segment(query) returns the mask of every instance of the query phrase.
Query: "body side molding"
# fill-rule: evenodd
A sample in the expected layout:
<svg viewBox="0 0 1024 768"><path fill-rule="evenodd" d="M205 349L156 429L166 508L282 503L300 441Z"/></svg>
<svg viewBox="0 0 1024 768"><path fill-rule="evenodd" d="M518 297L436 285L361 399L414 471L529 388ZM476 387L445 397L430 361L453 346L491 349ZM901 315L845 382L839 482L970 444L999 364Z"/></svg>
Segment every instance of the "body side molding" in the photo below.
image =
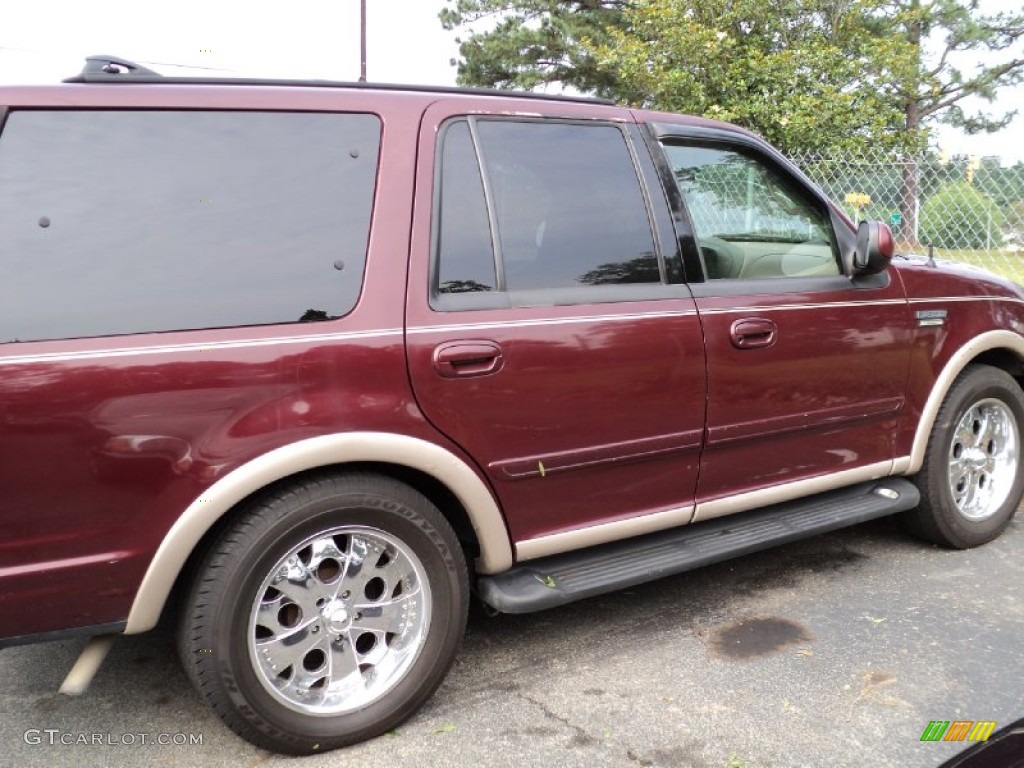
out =
<svg viewBox="0 0 1024 768"><path fill-rule="evenodd" d="M517 562L538 559L623 540L720 517L724 517L827 492L837 491L856 484L876 480L904 472L909 463L909 456L894 459L730 496L616 521L588 526L517 542L516 546Z"/></svg>
<svg viewBox="0 0 1024 768"><path fill-rule="evenodd" d="M557 554L591 547L606 543L685 525L691 521L694 509L693 504L629 518L592 525L516 542L517 561L531 560Z"/></svg>
<svg viewBox="0 0 1024 768"><path fill-rule="evenodd" d="M218 519L241 500L269 484L300 472L331 465L358 462L378 462L400 465L421 471L437 479L453 492L466 509L479 542L480 552L476 565L479 572L489 574L505 570L512 566L512 549L503 517L487 486L465 462L444 448L420 439L391 433L353 432L319 436L277 448L241 466L219 480L191 503L166 534L150 564L134 599L124 634L142 633L155 626L172 587L187 559L203 536Z"/></svg>
<svg viewBox="0 0 1024 768"><path fill-rule="evenodd" d="M864 466L843 470L746 492L740 494L697 503L694 522L740 513L767 506L791 501L804 497L836 490L858 483L881 479L892 474L893 460L887 460Z"/></svg>

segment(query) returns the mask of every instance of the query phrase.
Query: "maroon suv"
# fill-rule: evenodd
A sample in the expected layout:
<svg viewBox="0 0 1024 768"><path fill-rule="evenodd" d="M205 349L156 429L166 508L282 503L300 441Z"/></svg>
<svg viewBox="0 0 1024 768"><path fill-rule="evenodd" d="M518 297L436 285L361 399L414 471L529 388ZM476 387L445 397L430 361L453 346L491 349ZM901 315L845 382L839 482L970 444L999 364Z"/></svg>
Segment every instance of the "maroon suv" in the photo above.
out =
<svg viewBox="0 0 1024 768"><path fill-rule="evenodd" d="M472 591L498 612L535 611L879 516L899 513L913 532L942 545L971 548L1004 531L1024 491L1020 462L1024 401L1024 292L984 272L893 254L885 225L853 222L768 144L732 125L578 99L390 86L169 79L111 58L95 58L67 85L0 89L0 531L0 636L9 644L80 634L94 636L64 687L83 690L114 634L146 632L176 606L182 661L200 690L232 729L258 745L290 754L328 749L379 734L412 714L440 683L458 648Z"/></svg>

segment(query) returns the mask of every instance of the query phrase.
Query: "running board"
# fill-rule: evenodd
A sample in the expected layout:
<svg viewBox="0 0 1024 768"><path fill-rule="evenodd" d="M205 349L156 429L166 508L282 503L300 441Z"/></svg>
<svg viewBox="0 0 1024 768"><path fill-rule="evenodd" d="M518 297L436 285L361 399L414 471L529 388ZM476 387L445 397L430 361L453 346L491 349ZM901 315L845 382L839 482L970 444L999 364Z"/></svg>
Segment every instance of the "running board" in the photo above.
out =
<svg viewBox="0 0 1024 768"><path fill-rule="evenodd" d="M684 572L692 569L907 510L917 506L921 497L916 486L904 478L886 478L749 512L710 520L596 547L524 562L499 575L480 577L477 592L486 604L502 613L527 613L542 610Z"/></svg>

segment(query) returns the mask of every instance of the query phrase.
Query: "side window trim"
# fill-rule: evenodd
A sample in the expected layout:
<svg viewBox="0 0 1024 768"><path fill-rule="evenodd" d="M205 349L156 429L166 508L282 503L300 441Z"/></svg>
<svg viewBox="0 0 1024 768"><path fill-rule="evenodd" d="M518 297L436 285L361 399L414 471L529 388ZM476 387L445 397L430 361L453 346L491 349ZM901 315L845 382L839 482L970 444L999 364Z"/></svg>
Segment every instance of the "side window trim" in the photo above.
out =
<svg viewBox="0 0 1024 768"><path fill-rule="evenodd" d="M644 123L639 125L641 135L658 173L660 185L670 209L677 247L678 256L682 258L683 280L690 284L706 282L707 278L689 213L684 203L682 195L677 186L669 163L658 135L651 124Z"/></svg>
<svg viewBox="0 0 1024 768"><path fill-rule="evenodd" d="M846 275L802 277L760 278L749 278L714 280L690 286L694 298L713 298L733 296L804 294L816 292L834 292L848 290L884 288L889 285L891 278L887 271L851 281Z"/></svg>
<svg viewBox="0 0 1024 768"><path fill-rule="evenodd" d="M661 283L666 284L670 283L666 261L666 252L655 217L652 198L648 184L642 171L640 159L635 145L628 131L623 130L623 135L632 163L637 182L639 186L656 255Z"/></svg>
<svg viewBox="0 0 1024 768"><path fill-rule="evenodd" d="M467 121L473 149L483 188L485 206L487 214L495 271L495 292L506 293L506 281L503 251L499 233L497 212L494 202L494 197L489 173L483 158L478 129L478 118L472 115L467 117Z"/></svg>

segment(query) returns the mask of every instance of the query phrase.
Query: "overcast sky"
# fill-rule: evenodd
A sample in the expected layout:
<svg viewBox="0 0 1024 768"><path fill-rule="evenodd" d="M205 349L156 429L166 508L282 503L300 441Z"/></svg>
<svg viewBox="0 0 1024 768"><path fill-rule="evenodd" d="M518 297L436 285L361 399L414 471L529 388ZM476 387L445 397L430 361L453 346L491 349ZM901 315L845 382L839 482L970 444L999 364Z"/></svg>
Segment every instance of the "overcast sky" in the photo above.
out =
<svg viewBox="0 0 1024 768"><path fill-rule="evenodd" d="M0 84L52 83L79 71L86 55L96 53L117 55L146 64L165 74L280 77L355 80L359 73L359 0L303 0L299 3L276 0L146 0L132 3L44 0L22 3L7 0L0 12ZM436 17L445 0L368 0L368 76L374 81L446 85L454 83L455 71L448 62L458 54L454 34L443 31ZM948 129L940 129L939 141L953 153L1000 155L1006 163L1024 159L1024 86L1003 90L994 108L1019 110L1020 116L1004 132L980 137L964 137ZM983 0L987 9L1020 10L1021 0ZM176 69L173 64L211 69Z"/></svg>

